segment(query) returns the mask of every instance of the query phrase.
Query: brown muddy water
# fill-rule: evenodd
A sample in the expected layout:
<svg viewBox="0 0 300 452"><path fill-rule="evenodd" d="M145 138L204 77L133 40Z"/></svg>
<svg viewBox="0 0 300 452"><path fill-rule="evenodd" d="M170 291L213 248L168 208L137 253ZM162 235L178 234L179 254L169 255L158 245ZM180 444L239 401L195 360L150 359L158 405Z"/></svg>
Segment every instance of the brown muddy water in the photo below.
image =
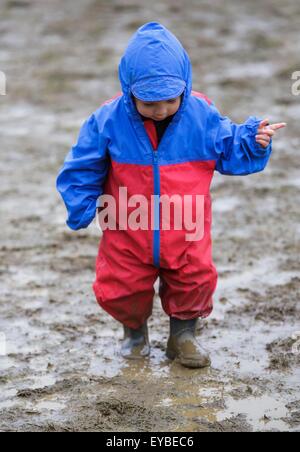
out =
<svg viewBox="0 0 300 452"><path fill-rule="evenodd" d="M291 95L292 73L300 70L300 43L299 34L300 4L298 0L162 1L153 0L73 1L1 0L0 45L0 69L7 75L7 95L0 97L1 148L0 331L0 431L300 431L300 396L299 221L300 217L299 136L300 96ZM127 363L118 356L121 327L97 307L91 287L99 238L97 226L75 233L65 227L65 210L54 186L57 172L84 119L102 103L118 91L117 65L128 39L138 26L157 19L174 31L190 53L194 70L194 89L207 93L223 113L240 123L250 115L267 116L274 122L286 121L289 127L278 134L270 163L263 173L245 177L215 176L212 188L214 207L213 228L214 260L220 274L213 315L199 327L199 339L212 354L212 368L207 370L189 370L167 360L164 353L168 332L168 320L163 316L158 296L150 323L151 357L143 363Z"/></svg>

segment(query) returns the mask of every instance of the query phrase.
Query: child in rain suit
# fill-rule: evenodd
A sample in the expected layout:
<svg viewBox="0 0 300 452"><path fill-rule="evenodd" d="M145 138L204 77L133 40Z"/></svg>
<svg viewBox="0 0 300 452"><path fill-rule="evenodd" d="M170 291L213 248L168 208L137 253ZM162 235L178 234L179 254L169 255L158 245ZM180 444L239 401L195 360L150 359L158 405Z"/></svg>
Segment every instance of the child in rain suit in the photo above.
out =
<svg viewBox="0 0 300 452"><path fill-rule="evenodd" d="M67 225L74 230L88 227L94 218L98 207L100 214L105 206L98 202L102 195L111 195L116 201L116 213L123 202L119 194L119 187L126 187L128 196L141 195L151 203L152 196L156 199L153 211L152 227L136 229L120 227L120 217L116 214L116 227L105 229L100 243L96 266L96 278L93 287L99 305L124 326L124 338L121 349L122 356L129 358L141 358L150 354L147 323L152 311L155 281L159 277L159 292L163 309L170 319L170 334L167 346L167 356L188 367L204 367L210 364L210 357L195 338L196 319L208 317L213 308L213 295L217 282L217 272L212 259L210 186L214 171L227 175L245 175L262 171L268 163L272 148L272 136L284 123L270 125L267 120L250 117L244 124L238 125L221 115L212 102L204 94L192 91L192 69L188 55L176 37L159 23L151 22L139 28L130 41L119 65L119 77L123 92L102 105L83 123L77 143L70 151L58 176L57 187L65 203L68 213ZM186 240L187 227L176 228L173 221L168 231L162 227L163 220L159 199L165 195L171 196L199 195L203 196L203 234L199 240ZM133 206L127 212L128 217Z"/></svg>

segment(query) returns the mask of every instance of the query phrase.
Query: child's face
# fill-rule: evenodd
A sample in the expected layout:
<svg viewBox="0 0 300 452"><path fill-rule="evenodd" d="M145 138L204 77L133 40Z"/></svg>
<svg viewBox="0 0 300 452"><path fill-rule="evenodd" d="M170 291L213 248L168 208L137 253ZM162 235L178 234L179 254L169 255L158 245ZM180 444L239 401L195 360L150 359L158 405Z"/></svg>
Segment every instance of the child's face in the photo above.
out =
<svg viewBox="0 0 300 452"><path fill-rule="evenodd" d="M181 95L179 97L165 101L153 102L145 102L138 99L134 98L137 110L143 116L154 120L159 121L163 120L177 112L180 106L181 102Z"/></svg>

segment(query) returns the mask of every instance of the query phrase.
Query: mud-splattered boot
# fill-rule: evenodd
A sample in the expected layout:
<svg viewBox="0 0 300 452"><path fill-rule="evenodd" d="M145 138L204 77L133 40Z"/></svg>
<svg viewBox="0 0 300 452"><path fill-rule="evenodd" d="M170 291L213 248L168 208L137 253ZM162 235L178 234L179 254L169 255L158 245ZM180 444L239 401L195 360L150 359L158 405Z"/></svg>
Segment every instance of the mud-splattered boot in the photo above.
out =
<svg viewBox="0 0 300 452"><path fill-rule="evenodd" d="M173 361L176 357L183 366L191 368L201 368L210 366L211 362L208 354L198 343L195 336L195 332L197 323L197 319L187 320L181 320L174 318L170 318L170 335L167 346L167 357Z"/></svg>
<svg viewBox="0 0 300 452"><path fill-rule="evenodd" d="M124 358L129 359L142 359L150 355L150 349L148 333L148 329L147 322L138 329L133 329L129 328L124 325L124 337L121 348L121 354Z"/></svg>

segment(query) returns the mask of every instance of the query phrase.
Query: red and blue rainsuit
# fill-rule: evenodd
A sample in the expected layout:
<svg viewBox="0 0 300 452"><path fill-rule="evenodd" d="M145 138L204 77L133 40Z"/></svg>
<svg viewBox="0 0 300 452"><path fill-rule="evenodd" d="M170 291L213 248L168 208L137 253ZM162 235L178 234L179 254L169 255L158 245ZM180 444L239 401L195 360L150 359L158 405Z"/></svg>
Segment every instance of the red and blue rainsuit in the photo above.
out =
<svg viewBox="0 0 300 452"><path fill-rule="evenodd" d="M149 201L154 194L156 199L164 195L204 195L204 235L201 240L187 241L185 228L164 230L162 226L161 210L158 202L154 210L154 228L136 230L117 228L113 230L106 229L101 240L96 265L96 279L93 287L98 302L103 309L116 319L131 328L139 328L151 314L154 294L154 282L160 277L159 291L163 308L167 315L180 319L205 318L211 313L213 306L213 295L217 282L217 272L212 259L210 187L214 171L227 175L245 175L261 171L265 168L272 150L272 141L266 149L254 141L261 118L251 117L243 124L238 125L221 115L214 105L205 95L192 91L192 70L188 55L176 37L160 24L152 22L141 27L131 39L119 66L119 75L123 93L106 102L86 120L81 129L77 143L70 151L58 176L57 187L65 203L68 213L67 225L74 230L88 227L95 216L98 197L103 194L112 195L116 201L118 211L119 187L127 187L128 198L139 193ZM181 105L158 144L154 125L151 120L143 122L134 104L132 94L145 101L160 101L183 95ZM128 208L128 216L133 209Z"/></svg>

